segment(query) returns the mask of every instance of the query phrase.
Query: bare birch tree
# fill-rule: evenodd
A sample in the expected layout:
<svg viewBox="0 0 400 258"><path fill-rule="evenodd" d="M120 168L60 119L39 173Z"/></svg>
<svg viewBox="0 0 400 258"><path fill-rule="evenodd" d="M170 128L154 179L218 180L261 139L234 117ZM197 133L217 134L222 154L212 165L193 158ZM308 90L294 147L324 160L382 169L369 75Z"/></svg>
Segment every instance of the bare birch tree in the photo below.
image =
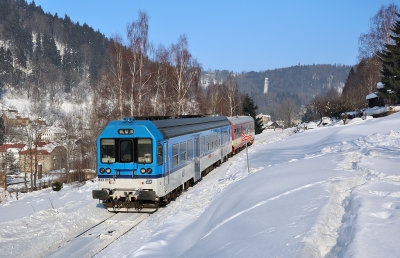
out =
<svg viewBox="0 0 400 258"><path fill-rule="evenodd" d="M164 46L160 45L155 51L154 66L153 64L154 70L154 74L153 78L154 84L154 94L152 99L153 105L153 115L159 114L163 116L167 115L167 109L169 96L168 91L168 68L170 67L169 62L169 52Z"/></svg>
<svg viewBox="0 0 400 258"><path fill-rule="evenodd" d="M66 156L65 158L67 162L66 163L65 175L68 183L70 180L69 174L70 170L71 169L69 165L74 163L76 158L74 154L77 147L75 142L77 141L79 136L82 134L81 117L77 116L73 113L70 113L65 115L62 120L62 126L66 131Z"/></svg>
<svg viewBox="0 0 400 258"><path fill-rule="evenodd" d="M107 80L106 83L109 91L110 97L111 102L114 102L114 106L118 107L119 116L123 118L123 97L125 94L123 90L125 72L124 74L124 47L122 44L122 40L120 36L116 36L110 44L109 52L110 51L108 61L108 66L111 77L107 76Z"/></svg>
<svg viewBox="0 0 400 258"><path fill-rule="evenodd" d="M218 84L212 84L207 87L207 94L206 92L207 98L207 113L210 114L216 114L220 113L218 111L222 114L222 110L220 110L222 99L222 85Z"/></svg>
<svg viewBox="0 0 400 258"><path fill-rule="evenodd" d="M227 106L228 110L228 116L233 116L238 114L238 108L240 104L239 98L239 94L238 83L236 78L234 75L230 74L223 84L223 97Z"/></svg>
<svg viewBox="0 0 400 258"><path fill-rule="evenodd" d="M193 58L188 49L188 42L186 36L181 36L179 39L177 44L173 44L171 48L172 84L172 88L174 92L174 102L171 103L173 108L173 115L178 115L186 113L186 106L193 96L190 96L191 90L195 83L199 81L198 79L200 76L200 66L197 61Z"/></svg>
<svg viewBox="0 0 400 258"><path fill-rule="evenodd" d="M131 115L135 114L140 117L144 112L143 110L146 103L145 98L150 91L150 80L151 76L150 69L148 69L148 53L150 45L148 41L148 15L144 12L140 12L137 21L133 22L127 26L127 35L129 42L128 50L130 50L127 61L129 71L130 89L128 94L130 97L129 102Z"/></svg>
<svg viewBox="0 0 400 258"><path fill-rule="evenodd" d="M386 8L383 4L376 15L370 19L370 23L369 25L370 29L369 33L361 34L359 38L359 58L360 60L367 57L375 57L380 52L384 49L386 44L391 44L394 39L391 39L392 33L391 29L396 19L396 13L400 11L396 4L391 3Z"/></svg>

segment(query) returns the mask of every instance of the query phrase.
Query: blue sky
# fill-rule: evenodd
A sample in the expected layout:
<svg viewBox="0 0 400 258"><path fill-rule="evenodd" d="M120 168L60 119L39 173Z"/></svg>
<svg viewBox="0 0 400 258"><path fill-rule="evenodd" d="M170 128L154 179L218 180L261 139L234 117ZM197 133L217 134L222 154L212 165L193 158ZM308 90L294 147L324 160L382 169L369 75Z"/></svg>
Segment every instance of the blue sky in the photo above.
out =
<svg viewBox="0 0 400 258"><path fill-rule="evenodd" d="M66 13L74 22L85 23L109 37L119 34L125 37L126 25L137 19L139 10L147 12L149 16L149 40L156 46L161 44L167 47L178 41L179 36L186 35L188 39L190 52L202 66L204 70L215 69L239 72L246 71L262 71L293 66L299 63L303 65L322 64L338 64L353 65L357 63L359 34L369 32L369 22L382 5L388 6L391 2L400 7L400 0L320 0L252 0L248 1L224 0L217 1L213 0L192 1L174 0L165 1L141 0L35 0L36 5L40 5L46 13L57 14L62 18Z"/></svg>

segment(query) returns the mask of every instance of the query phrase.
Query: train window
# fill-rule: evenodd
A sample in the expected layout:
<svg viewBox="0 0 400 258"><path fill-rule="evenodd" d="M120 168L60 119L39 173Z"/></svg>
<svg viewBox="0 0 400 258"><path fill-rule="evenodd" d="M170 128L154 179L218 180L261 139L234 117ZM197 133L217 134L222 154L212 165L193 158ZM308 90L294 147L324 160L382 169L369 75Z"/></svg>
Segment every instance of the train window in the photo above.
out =
<svg viewBox="0 0 400 258"><path fill-rule="evenodd" d="M195 157L199 157L200 155L200 145L199 138L197 137L195 137L194 148L194 153Z"/></svg>
<svg viewBox="0 0 400 258"><path fill-rule="evenodd" d="M120 158L121 162L132 162L133 160L133 144L132 140L122 140L119 142L120 146Z"/></svg>
<svg viewBox="0 0 400 258"><path fill-rule="evenodd" d="M179 161L179 144L174 144L172 147L172 166L174 167L178 165Z"/></svg>
<svg viewBox="0 0 400 258"><path fill-rule="evenodd" d="M168 164L169 160L168 162L168 145L166 145L168 144L164 145L164 154L165 152L164 159L164 163L167 164Z"/></svg>
<svg viewBox="0 0 400 258"><path fill-rule="evenodd" d="M222 135L222 143L224 146L227 141L227 134L226 136L227 132L225 130Z"/></svg>
<svg viewBox="0 0 400 258"><path fill-rule="evenodd" d="M216 140L216 136L218 135L214 134L213 135L213 139L212 137L213 143L213 149L217 147Z"/></svg>
<svg viewBox="0 0 400 258"><path fill-rule="evenodd" d="M205 136L201 137L201 154L204 154L205 150L205 137L203 137Z"/></svg>
<svg viewBox="0 0 400 258"><path fill-rule="evenodd" d="M180 150L181 154L180 159L180 163L182 164L186 162L187 157L186 142L182 142L180 145Z"/></svg>
<svg viewBox="0 0 400 258"><path fill-rule="evenodd" d="M188 160L192 160L193 158L193 140L189 140L187 144L187 150Z"/></svg>
<svg viewBox="0 0 400 258"><path fill-rule="evenodd" d="M150 139L138 139L137 142L137 150L138 162L141 163L152 163L152 140Z"/></svg>
<svg viewBox="0 0 400 258"><path fill-rule="evenodd" d="M115 140L113 139L101 139L100 145L101 151L100 149L101 155L101 162L104 163L114 163L115 161Z"/></svg>
<svg viewBox="0 0 400 258"><path fill-rule="evenodd" d="M162 145L157 145L157 165L162 165L163 163L163 153L162 149L163 151Z"/></svg>

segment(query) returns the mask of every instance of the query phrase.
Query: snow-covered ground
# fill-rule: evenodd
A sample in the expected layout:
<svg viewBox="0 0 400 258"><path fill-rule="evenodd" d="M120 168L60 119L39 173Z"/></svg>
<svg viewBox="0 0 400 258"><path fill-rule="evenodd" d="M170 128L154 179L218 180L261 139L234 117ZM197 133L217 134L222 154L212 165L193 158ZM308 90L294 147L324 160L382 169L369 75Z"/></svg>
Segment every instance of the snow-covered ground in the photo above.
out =
<svg viewBox="0 0 400 258"><path fill-rule="evenodd" d="M209 174L200 182L185 192L175 201L151 215L140 224L102 251L95 257L345 257L400 257L400 112L387 117L367 120L357 119L345 126L332 125L292 134L291 129L272 131L257 135L255 144L248 149L250 169L247 168L246 150L240 153ZM96 188L96 182L89 182L82 186L65 186L59 193L49 189L20 195L18 200L9 198L0 204L0 257L42 257L59 245L110 216L98 201L91 198L91 190Z"/></svg>

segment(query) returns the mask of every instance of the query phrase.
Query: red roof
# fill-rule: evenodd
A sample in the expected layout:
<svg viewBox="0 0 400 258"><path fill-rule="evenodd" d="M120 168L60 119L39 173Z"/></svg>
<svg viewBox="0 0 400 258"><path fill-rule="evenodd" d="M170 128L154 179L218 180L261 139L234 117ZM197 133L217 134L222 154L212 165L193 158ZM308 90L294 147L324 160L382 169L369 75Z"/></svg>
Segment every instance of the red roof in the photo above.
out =
<svg viewBox="0 0 400 258"><path fill-rule="evenodd" d="M4 144L0 146L0 152L5 152L9 149L13 148L21 150L23 147L24 149L25 144L21 143L17 143L19 144Z"/></svg>
<svg viewBox="0 0 400 258"><path fill-rule="evenodd" d="M37 147L39 148L44 146L48 144L49 143L43 142L38 142Z"/></svg>

